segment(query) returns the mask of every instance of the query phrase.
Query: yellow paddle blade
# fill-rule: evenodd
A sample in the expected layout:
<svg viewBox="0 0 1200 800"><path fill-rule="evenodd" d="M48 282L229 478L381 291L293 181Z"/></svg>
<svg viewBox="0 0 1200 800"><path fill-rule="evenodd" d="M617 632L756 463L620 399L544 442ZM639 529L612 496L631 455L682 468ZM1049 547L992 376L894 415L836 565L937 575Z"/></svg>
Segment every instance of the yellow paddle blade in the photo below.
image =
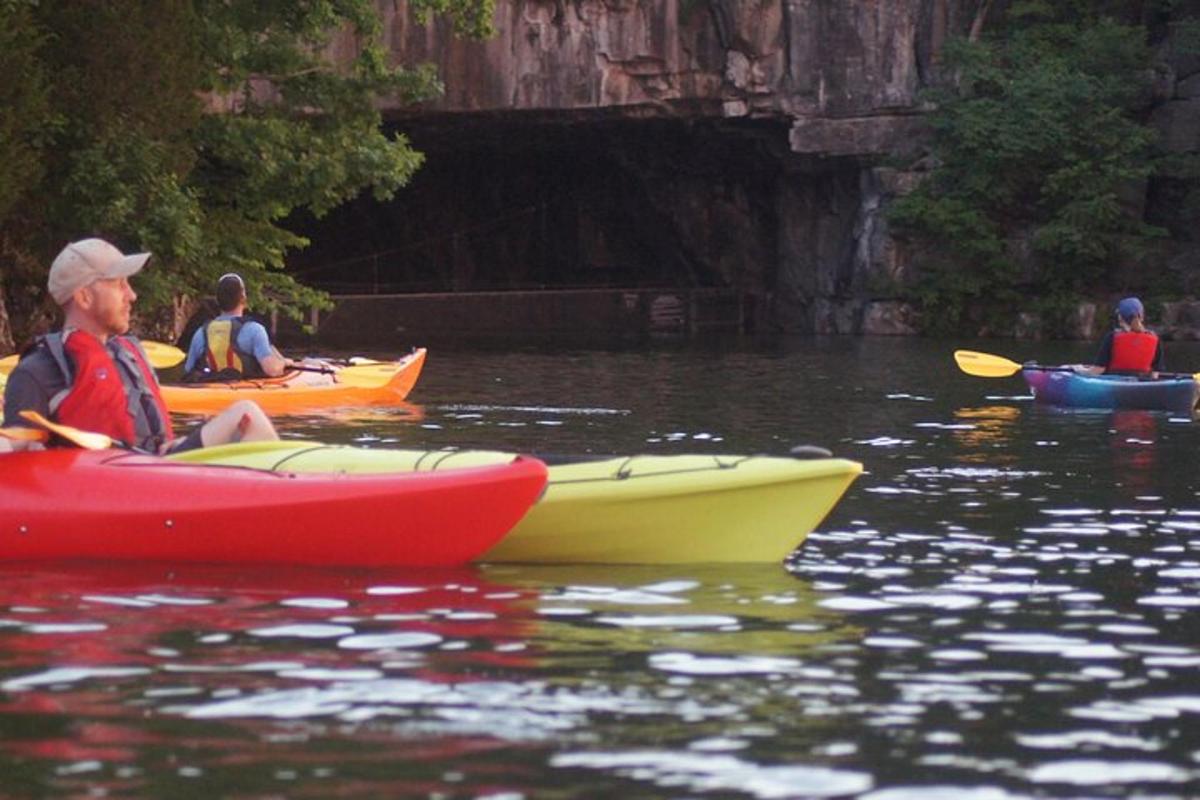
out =
<svg viewBox="0 0 1200 800"><path fill-rule="evenodd" d="M180 349L171 345L159 342L146 340L140 342L152 366L157 369L166 369L183 362L186 357L186 353ZM7 374L18 364L19 354L13 354L0 359L0 375Z"/></svg>
<svg viewBox="0 0 1200 800"><path fill-rule="evenodd" d="M154 341L145 340L140 342L152 366L157 369L164 369L172 367L182 362L186 357L186 353L180 349L171 345Z"/></svg>
<svg viewBox="0 0 1200 800"><path fill-rule="evenodd" d="M15 426L8 427L0 427L0 437L13 441L45 443L49 438L48 431L38 429Z"/></svg>
<svg viewBox="0 0 1200 800"><path fill-rule="evenodd" d="M955 361L962 371L973 376L991 378L1010 376L1022 369L1021 365L1008 359L998 356L980 352L965 350L957 350L954 354Z"/></svg>
<svg viewBox="0 0 1200 800"><path fill-rule="evenodd" d="M86 431L52 422L36 411L26 409L20 412L21 417L62 438L81 448L91 450L98 450L109 449L115 445L115 441L105 434Z"/></svg>

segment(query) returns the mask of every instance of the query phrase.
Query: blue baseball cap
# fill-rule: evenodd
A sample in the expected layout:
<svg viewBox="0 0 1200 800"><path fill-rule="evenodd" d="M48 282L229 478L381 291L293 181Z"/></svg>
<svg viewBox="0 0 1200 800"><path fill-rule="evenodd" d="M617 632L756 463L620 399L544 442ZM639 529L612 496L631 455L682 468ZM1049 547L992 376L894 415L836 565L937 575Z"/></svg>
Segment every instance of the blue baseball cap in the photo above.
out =
<svg viewBox="0 0 1200 800"><path fill-rule="evenodd" d="M1136 317L1144 317L1144 308L1142 302L1136 297L1128 297L1121 300L1117 305L1116 312L1119 318L1127 322L1131 321Z"/></svg>

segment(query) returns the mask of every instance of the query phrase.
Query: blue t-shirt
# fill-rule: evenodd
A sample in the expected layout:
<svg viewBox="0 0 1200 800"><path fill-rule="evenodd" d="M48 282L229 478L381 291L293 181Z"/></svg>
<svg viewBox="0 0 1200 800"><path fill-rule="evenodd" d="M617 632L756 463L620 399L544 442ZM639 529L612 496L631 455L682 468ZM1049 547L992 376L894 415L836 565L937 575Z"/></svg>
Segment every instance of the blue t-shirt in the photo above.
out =
<svg viewBox="0 0 1200 800"><path fill-rule="evenodd" d="M261 363L262 359L273 354L268 333L261 323L249 319L242 326L237 337L236 348L242 352L251 354ZM184 372L190 372L200 363L204 361L206 345L205 329L207 325L196 330L191 340L184 368ZM230 314L220 314L214 321L234 320L238 315Z"/></svg>

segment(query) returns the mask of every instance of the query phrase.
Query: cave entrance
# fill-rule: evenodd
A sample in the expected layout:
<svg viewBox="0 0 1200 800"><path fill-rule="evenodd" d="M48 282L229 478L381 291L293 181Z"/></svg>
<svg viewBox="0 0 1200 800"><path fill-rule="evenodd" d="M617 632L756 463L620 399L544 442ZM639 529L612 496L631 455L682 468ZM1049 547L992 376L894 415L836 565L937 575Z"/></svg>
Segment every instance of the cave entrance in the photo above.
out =
<svg viewBox="0 0 1200 800"><path fill-rule="evenodd" d="M697 305L712 295L722 324L748 331L763 321L793 234L781 231L798 206L794 201L797 174L808 171L787 148L787 120L727 120L708 118L614 118L524 112L507 114L435 115L393 123L427 159L412 181L390 201L380 203L366 194L317 220L296 217L289 226L312 239L311 247L289 256L289 268L299 280L341 297L499 293L544 294L544 303L556 292L594 290L675 292L674 299L653 295L637 300L651 326L663 322L696 328L705 312ZM807 201L802 214L821 216ZM487 324L473 316L458 324ZM678 305L689 320L669 311Z"/></svg>
<svg viewBox="0 0 1200 800"><path fill-rule="evenodd" d="M675 119L578 121L549 121L527 115L455 117L408 121L399 128L427 158L410 185L383 204L366 194L319 220L298 220L297 229L312 239L311 247L294 255L288 265L306 282L334 293L444 292L577 287L707 287L735 285L761 271L761 263L747 275L727 257L749 235L767 249L775 235L773 200L780 163L765 144L773 139L783 146L788 129L780 124L726 124Z"/></svg>

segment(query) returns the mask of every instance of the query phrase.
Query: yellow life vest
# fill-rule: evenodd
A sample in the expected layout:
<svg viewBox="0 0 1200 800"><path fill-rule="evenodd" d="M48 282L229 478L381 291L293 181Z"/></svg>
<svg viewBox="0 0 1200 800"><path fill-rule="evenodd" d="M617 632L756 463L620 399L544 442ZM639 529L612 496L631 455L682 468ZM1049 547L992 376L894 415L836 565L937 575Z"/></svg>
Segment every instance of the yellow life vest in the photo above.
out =
<svg viewBox="0 0 1200 800"><path fill-rule="evenodd" d="M215 320L207 324L205 328L206 347L205 358L209 369L216 374L230 369L244 376L243 360L237 351L236 339L241 327L241 320L227 319L225 320Z"/></svg>

